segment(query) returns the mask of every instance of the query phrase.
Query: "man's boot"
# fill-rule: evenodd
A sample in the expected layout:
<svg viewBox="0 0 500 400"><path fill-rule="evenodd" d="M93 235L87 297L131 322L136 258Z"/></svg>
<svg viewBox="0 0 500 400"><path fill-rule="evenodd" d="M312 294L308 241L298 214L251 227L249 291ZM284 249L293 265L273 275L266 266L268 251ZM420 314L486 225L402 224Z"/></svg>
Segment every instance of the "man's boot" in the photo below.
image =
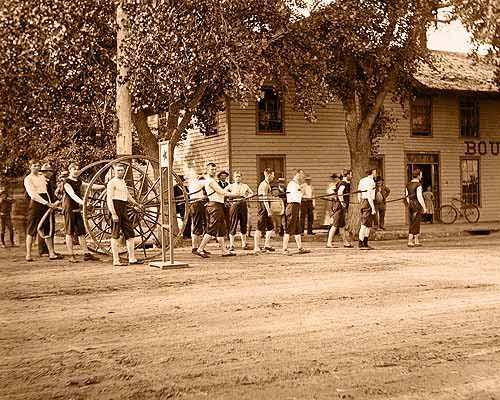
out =
<svg viewBox="0 0 500 400"><path fill-rule="evenodd" d="M374 248L369 245L368 241L368 237L365 237L363 243L365 249L369 250L373 250Z"/></svg>

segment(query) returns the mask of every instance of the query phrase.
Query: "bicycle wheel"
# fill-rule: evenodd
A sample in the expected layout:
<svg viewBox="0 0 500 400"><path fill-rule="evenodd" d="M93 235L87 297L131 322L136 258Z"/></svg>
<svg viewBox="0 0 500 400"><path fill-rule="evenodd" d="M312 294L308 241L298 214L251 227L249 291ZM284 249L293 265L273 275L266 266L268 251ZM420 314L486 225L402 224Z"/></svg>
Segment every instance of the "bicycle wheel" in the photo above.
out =
<svg viewBox="0 0 500 400"><path fill-rule="evenodd" d="M467 206L463 208L463 213L466 220L470 223L474 223L478 222L480 217L480 213L479 208L475 205L467 205Z"/></svg>
<svg viewBox="0 0 500 400"><path fill-rule="evenodd" d="M445 224L451 224L455 222L458 216L458 214L454 207L450 205L442 205L438 210L439 221Z"/></svg>

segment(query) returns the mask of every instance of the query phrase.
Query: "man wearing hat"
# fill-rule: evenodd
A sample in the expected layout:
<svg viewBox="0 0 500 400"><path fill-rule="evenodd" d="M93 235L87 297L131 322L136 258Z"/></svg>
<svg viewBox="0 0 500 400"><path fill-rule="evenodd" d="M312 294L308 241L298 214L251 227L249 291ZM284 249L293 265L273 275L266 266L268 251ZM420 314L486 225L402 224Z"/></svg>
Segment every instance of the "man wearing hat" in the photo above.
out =
<svg viewBox="0 0 500 400"><path fill-rule="evenodd" d="M312 179L309 175L305 177L305 182L302 186L301 190L303 195L301 205L301 227L302 233L306 227L306 219L307 221L307 235L314 235L313 231L314 213L315 203L314 198L314 192L313 188L311 184Z"/></svg>
<svg viewBox="0 0 500 400"><path fill-rule="evenodd" d="M50 199L57 207L59 203L56 195L57 185L55 177L54 171L50 163L44 163L41 168L40 171L47 181L47 192ZM37 243L38 247L38 251L40 256L44 255L48 255L49 253L45 240L39 235ZM50 216L52 227L55 227L55 210ZM52 241L54 240L55 234L55 229L52 229L51 234Z"/></svg>
<svg viewBox="0 0 500 400"><path fill-rule="evenodd" d="M374 218L376 214L375 203L374 203L376 191L376 185L375 180L377 176L377 169L373 167L369 167L366 171L366 176L359 181L358 188L358 201L360 202L361 224L359 235L359 248L362 250L372 250L373 248L368 244L370 229L372 226Z"/></svg>
<svg viewBox="0 0 500 400"><path fill-rule="evenodd" d="M12 207L14 200L10 195L7 186L2 186L0 189L0 215L1 243L2 247L7 247L5 240L5 234L7 229L9 231L10 241L10 246L15 246L14 237L14 231L11 216L12 211Z"/></svg>
<svg viewBox="0 0 500 400"><path fill-rule="evenodd" d="M56 204L51 201L48 192L48 183L46 177L40 173L40 162L31 159L30 164L30 173L24 178L24 186L30 199L28 215L28 223L26 239L26 261L33 261L31 250L33 239L37 234L38 226L44 215L49 208L56 209ZM61 259L62 257L54 252L54 245L52 236L50 234L50 222L47 217L42 227L45 237L44 237L49 253L49 260Z"/></svg>

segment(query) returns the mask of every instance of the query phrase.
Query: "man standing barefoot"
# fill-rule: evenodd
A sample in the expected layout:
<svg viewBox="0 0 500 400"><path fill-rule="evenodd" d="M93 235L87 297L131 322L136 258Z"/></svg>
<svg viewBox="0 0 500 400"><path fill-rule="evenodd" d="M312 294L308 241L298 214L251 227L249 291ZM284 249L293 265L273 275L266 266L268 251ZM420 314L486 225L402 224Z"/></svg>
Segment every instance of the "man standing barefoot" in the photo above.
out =
<svg viewBox="0 0 500 400"><path fill-rule="evenodd" d="M271 183L274 179L275 173L272 169L267 168L263 171L264 175L264 179L260 184L258 188L259 203L258 204L258 217L257 228L254 234L254 255L258 255L261 251L259 242L263 232L265 232L265 240L264 251L268 251L272 252L276 250L270 246L271 237L274 235L274 226L272 218L272 213L270 205L270 200L272 196Z"/></svg>
<svg viewBox="0 0 500 400"><path fill-rule="evenodd" d="M370 231L376 211L374 202L376 189L375 179L377 176L377 172L376 168L371 168L366 171L367 175L359 181L358 188L358 200L360 201L361 225L359 233L359 248L362 250L371 250L373 249L368 243Z"/></svg>
<svg viewBox="0 0 500 400"><path fill-rule="evenodd" d="M283 254L290 255L288 249L288 245L291 234L294 236L299 252L299 254L307 254L311 251L303 248L301 238L301 227L300 214L302 197L301 186L303 184L305 175L303 170L297 170L293 178L289 183L287 187L287 202L286 213L288 224L287 222L286 232L283 238Z"/></svg>
<svg viewBox="0 0 500 400"><path fill-rule="evenodd" d="M114 164L114 172L115 176L107 183L107 205L112 217L112 232L111 245L113 257L113 266L121 266L125 265L120 261L119 254L119 244L120 232L122 232L126 240L126 244L128 256L128 265L142 264L144 261L135 259L135 254L134 229L127 212L127 207L130 202L136 211L140 210L139 206L135 199L130 194L124 179L125 173L125 168L123 164Z"/></svg>

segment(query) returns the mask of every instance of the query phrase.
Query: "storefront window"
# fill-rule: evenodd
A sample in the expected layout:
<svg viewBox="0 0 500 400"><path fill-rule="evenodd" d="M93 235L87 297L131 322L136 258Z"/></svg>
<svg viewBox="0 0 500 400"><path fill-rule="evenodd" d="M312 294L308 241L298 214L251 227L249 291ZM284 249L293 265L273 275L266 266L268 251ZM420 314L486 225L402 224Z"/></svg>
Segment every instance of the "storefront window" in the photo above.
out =
<svg viewBox="0 0 500 400"><path fill-rule="evenodd" d="M431 136L432 132L431 123L432 107L431 96L426 96L420 95L416 96L411 105L411 132L412 136Z"/></svg>
<svg viewBox="0 0 500 400"><path fill-rule="evenodd" d="M461 159L461 190L462 200L467 204L473 204L479 206L480 204L480 182L479 159Z"/></svg>
<svg viewBox="0 0 500 400"><path fill-rule="evenodd" d="M470 99L460 99L460 131L462 137L479 137L479 104L476 100Z"/></svg>
<svg viewBox="0 0 500 400"><path fill-rule="evenodd" d="M264 87L262 90L262 95L258 103L258 132L271 133L283 133L283 127L282 102L278 93L272 87Z"/></svg>

